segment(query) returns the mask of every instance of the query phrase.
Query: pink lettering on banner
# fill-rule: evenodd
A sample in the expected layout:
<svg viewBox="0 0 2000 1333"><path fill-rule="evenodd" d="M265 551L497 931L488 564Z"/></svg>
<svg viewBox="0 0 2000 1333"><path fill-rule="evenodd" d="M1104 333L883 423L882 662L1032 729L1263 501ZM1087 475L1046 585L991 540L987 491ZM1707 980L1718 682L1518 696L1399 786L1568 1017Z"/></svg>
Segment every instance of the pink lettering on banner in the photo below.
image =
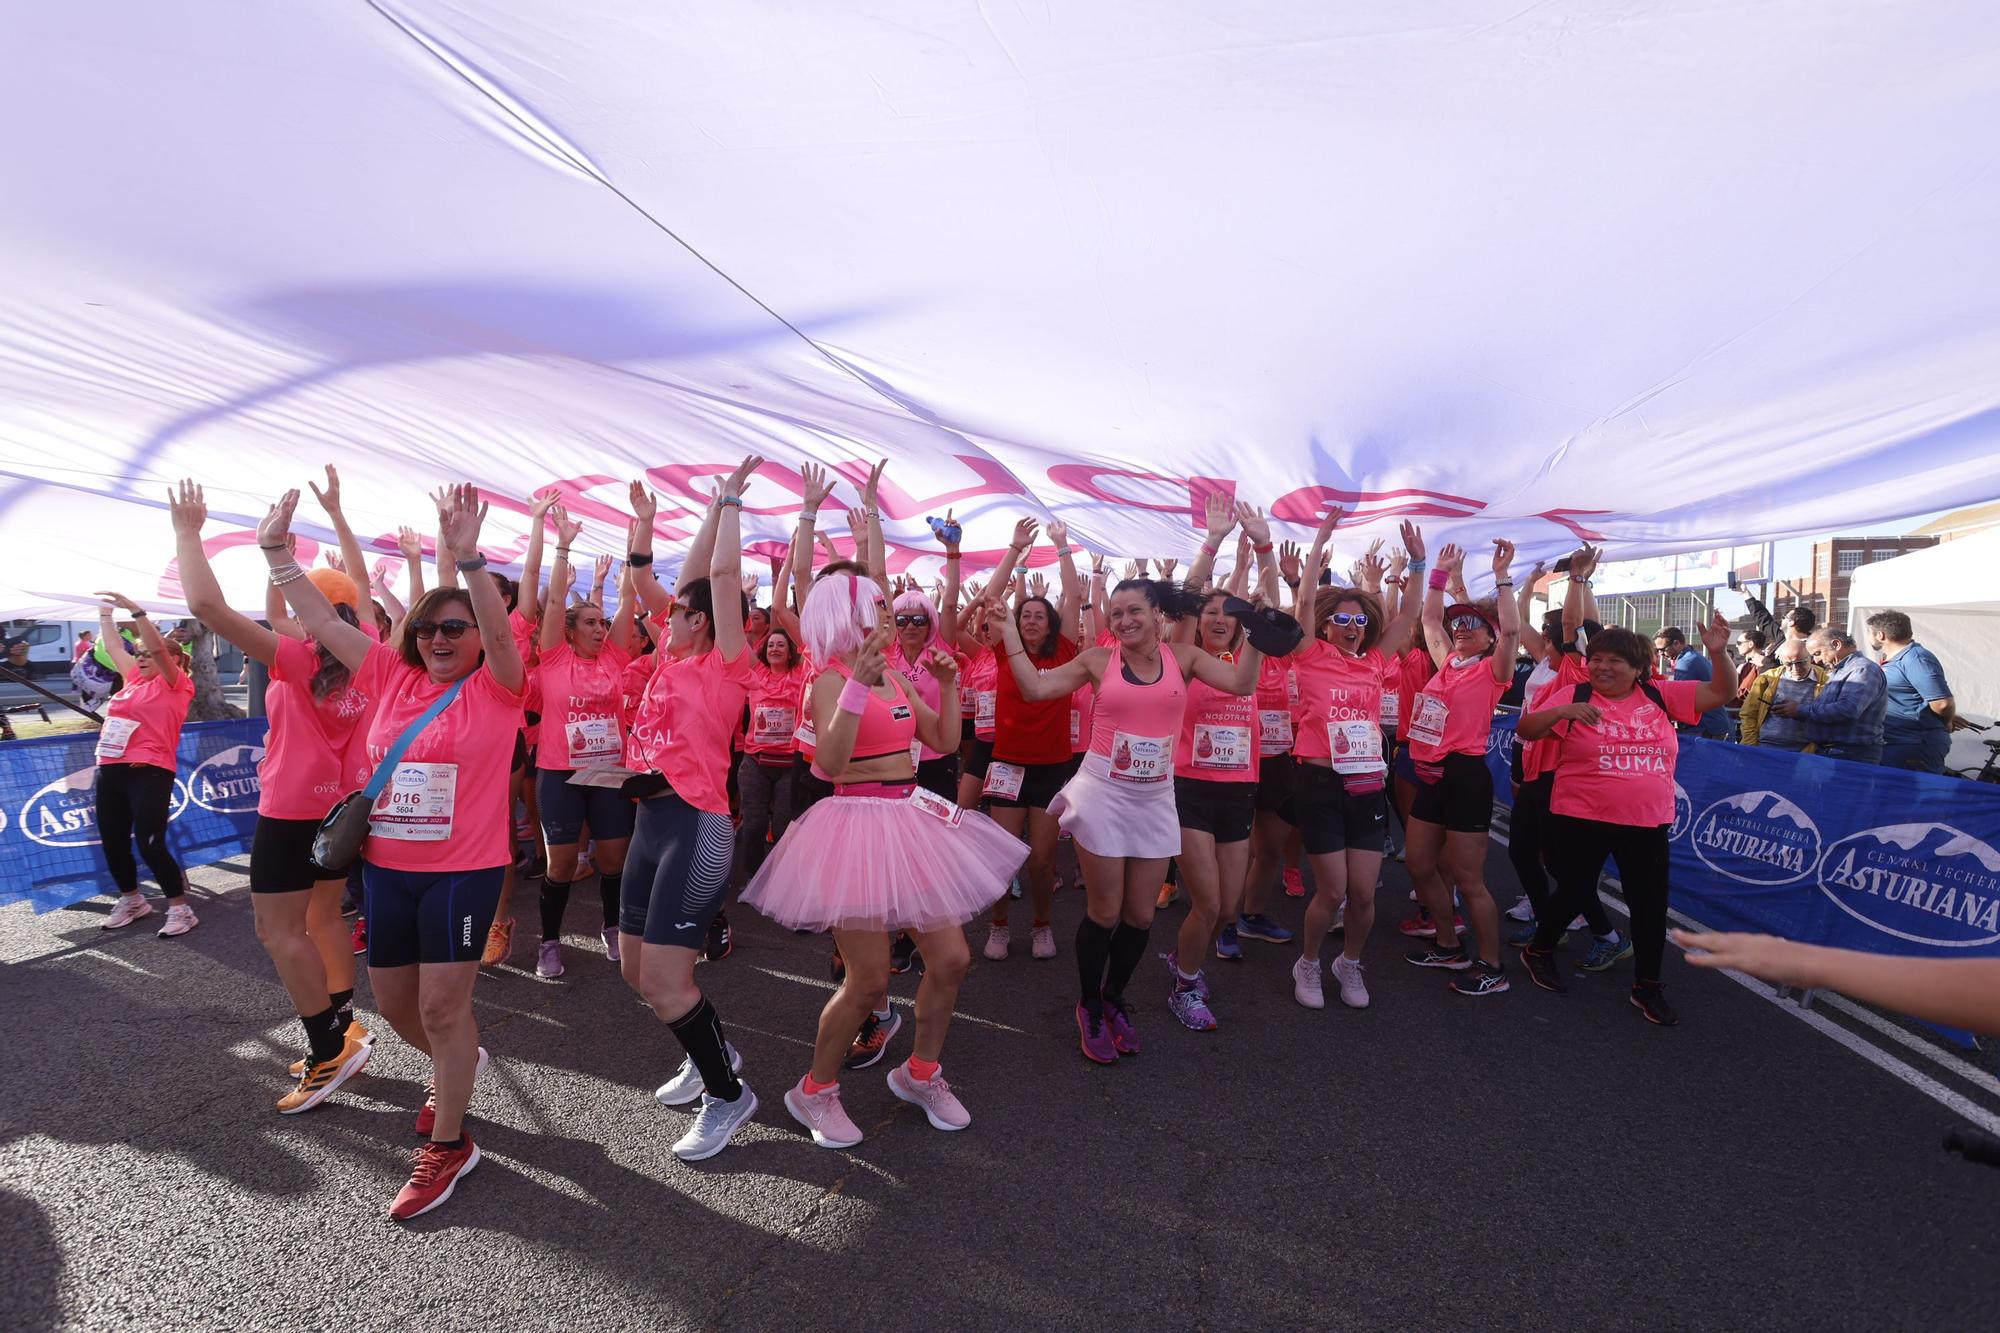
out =
<svg viewBox="0 0 2000 1333"><path fill-rule="evenodd" d="M889 473L885 473L879 485L878 498L880 511L894 519L918 518L937 513L965 499L1010 496L1033 499L1031 492L997 462L974 455L952 455L954 459L971 471L978 483L919 499L901 490ZM858 489L866 485L869 468L858 461L833 464L833 469Z"/></svg>
<svg viewBox="0 0 2000 1333"><path fill-rule="evenodd" d="M1342 520L1356 523L1403 515L1444 518L1470 518L1486 507L1484 501L1421 489L1404 489L1382 492L1359 492L1318 485L1299 488L1279 498L1270 507L1271 518L1290 522L1318 525L1329 505L1341 505L1346 512Z"/></svg>
<svg viewBox="0 0 2000 1333"><path fill-rule="evenodd" d="M257 545L256 530L239 528L204 538L202 545L204 554L212 561L221 552L237 547ZM178 561L177 556L166 561L157 585L159 598L176 602L184 601L184 589L179 576ZM304 534L296 534L296 557L301 565L310 568L316 561L320 548L318 541Z"/></svg>
<svg viewBox="0 0 2000 1333"><path fill-rule="evenodd" d="M1103 503L1125 508L1173 514L1186 513L1193 527L1204 528L1207 499L1212 494L1220 494L1233 502L1236 485L1235 480L1206 477L1174 478L1151 472L1121 469L1092 464L1057 464L1048 469L1049 479L1055 484ZM1099 478L1119 478L1164 483L1187 488L1187 504L1163 504L1117 493L1101 485Z"/></svg>
<svg viewBox="0 0 2000 1333"><path fill-rule="evenodd" d="M1607 539L1606 535L1568 516L1591 516L1609 514L1617 511L1556 509L1538 513L1530 517L1544 519L1565 529L1581 540L1588 541L1602 541Z"/></svg>

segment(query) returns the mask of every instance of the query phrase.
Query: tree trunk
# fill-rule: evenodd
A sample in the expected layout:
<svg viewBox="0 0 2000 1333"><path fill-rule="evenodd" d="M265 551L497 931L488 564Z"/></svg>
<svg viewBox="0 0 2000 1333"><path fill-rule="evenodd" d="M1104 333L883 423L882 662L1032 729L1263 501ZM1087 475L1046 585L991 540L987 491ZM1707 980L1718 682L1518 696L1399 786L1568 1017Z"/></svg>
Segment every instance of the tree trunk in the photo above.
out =
<svg viewBox="0 0 2000 1333"><path fill-rule="evenodd" d="M195 697L188 716L190 721L208 721L234 719L244 717L243 711L227 700L216 663L217 636L199 621L190 621L194 636L191 675L195 690Z"/></svg>

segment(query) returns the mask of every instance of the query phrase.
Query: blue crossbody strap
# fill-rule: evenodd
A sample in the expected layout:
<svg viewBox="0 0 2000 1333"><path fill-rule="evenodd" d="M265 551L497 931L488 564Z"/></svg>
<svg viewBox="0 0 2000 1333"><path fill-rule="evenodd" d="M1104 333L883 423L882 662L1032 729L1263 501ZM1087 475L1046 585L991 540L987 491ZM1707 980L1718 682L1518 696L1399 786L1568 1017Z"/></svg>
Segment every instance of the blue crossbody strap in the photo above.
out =
<svg viewBox="0 0 2000 1333"><path fill-rule="evenodd" d="M465 678L456 681L427 709L410 723L390 746L364 790L365 798L371 807L380 796L395 768L417 736L457 697Z"/></svg>

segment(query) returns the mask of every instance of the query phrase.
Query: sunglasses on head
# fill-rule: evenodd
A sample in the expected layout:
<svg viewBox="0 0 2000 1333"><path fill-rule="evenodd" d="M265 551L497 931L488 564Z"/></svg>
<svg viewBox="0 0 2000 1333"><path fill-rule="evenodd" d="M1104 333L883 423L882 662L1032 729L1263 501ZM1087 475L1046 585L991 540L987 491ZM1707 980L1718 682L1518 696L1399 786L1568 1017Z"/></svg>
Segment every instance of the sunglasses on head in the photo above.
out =
<svg viewBox="0 0 2000 1333"><path fill-rule="evenodd" d="M1487 628L1486 622L1480 617L1469 615L1460 615L1451 619L1448 623L1448 629L1454 634L1471 630L1483 630Z"/></svg>
<svg viewBox="0 0 2000 1333"><path fill-rule="evenodd" d="M1371 622L1367 613L1334 612L1327 618L1336 626L1346 626L1353 625L1365 627Z"/></svg>
<svg viewBox="0 0 2000 1333"><path fill-rule="evenodd" d="M440 621L420 620L413 623L411 628L415 638L421 641L441 635L448 641L457 641L468 631L476 628L475 623L461 619L453 618Z"/></svg>
<svg viewBox="0 0 2000 1333"><path fill-rule="evenodd" d="M895 625L899 628L927 628L931 622L927 614L918 613L914 614L897 614L894 618Z"/></svg>

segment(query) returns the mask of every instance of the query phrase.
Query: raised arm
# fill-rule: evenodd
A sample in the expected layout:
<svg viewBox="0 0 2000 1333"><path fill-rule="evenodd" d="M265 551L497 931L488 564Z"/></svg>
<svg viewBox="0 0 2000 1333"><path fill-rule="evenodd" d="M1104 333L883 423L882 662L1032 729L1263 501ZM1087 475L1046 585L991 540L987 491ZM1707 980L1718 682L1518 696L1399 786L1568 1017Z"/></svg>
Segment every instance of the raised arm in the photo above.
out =
<svg viewBox="0 0 2000 1333"><path fill-rule="evenodd" d="M291 615L282 591L278 586L267 582L265 590L265 602L266 620L273 631L282 637L297 639L305 639L305 631ZM296 534L287 533L285 542L287 554L296 559Z"/></svg>
<svg viewBox="0 0 2000 1333"><path fill-rule="evenodd" d="M1082 643L1078 612L1083 594L1083 586L1078 574L1066 524L1059 520L1053 520L1049 526L1049 536L1056 547L1060 582L1059 616L1058 631L1075 643Z"/></svg>
<svg viewBox="0 0 2000 1333"><path fill-rule="evenodd" d="M1387 657L1403 652L1417 628L1422 596L1413 589L1412 584L1425 578L1427 569L1426 544L1420 526L1405 519L1400 528L1402 547L1391 555L1391 570L1396 580L1397 594L1395 609L1389 613L1385 599L1385 612L1390 617L1376 645Z"/></svg>
<svg viewBox="0 0 2000 1333"><path fill-rule="evenodd" d="M1711 680L1698 683L1695 698L1697 708L1704 712L1730 704L1737 697L1735 668L1728 658L1727 649L1731 635L1727 620L1719 613L1715 613L1709 622L1700 628L1700 637L1711 666Z"/></svg>
<svg viewBox="0 0 2000 1333"><path fill-rule="evenodd" d="M358 591L365 592L368 580L366 554L346 518L341 503L341 489L337 471L332 464L325 464L326 484L324 489L309 481L309 485L322 507L336 536L344 571L355 583Z"/></svg>
<svg viewBox="0 0 2000 1333"><path fill-rule="evenodd" d="M507 691L519 693L524 687L526 674L498 586L491 577L467 577L466 588L476 618L487 669L494 681ZM468 483L448 488L448 507L442 511L441 531L453 563L469 576L484 571L485 561L479 551L478 540L489 506L478 498L478 487Z"/></svg>
<svg viewBox="0 0 2000 1333"><path fill-rule="evenodd" d="M742 580L740 522L744 493L751 477L764 462L760 456L748 455L718 490L717 514L709 572L711 583L712 628L716 646L725 662L741 659L746 647L743 600L740 594Z"/></svg>
<svg viewBox="0 0 2000 1333"><path fill-rule="evenodd" d="M548 513L556 528L557 544L548 595L549 606L558 612L540 617L537 633L537 642L542 653L547 654L563 642L566 628L566 615L563 611L572 577L573 543L583 530L580 521L572 520L564 507L556 505ZM536 525L538 532L542 524L537 519ZM525 579L522 586L525 594Z"/></svg>
<svg viewBox="0 0 2000 1333"><path fill-rule="evenodd" d="M998 566L988 579L985 586L997 597L1013 577L1026 552L1033 544L1039 533L1039 525L1031 518L1025 517L1017 521L1007 554L1003 556Z"/></svg>
<svg viewBox="0 0 2000 1333"><path fill-rule="evenodd" d="M557 503L560 495L552 490L549 494L531 496L529 502L529 537L524 559L523 574L518 586L517 609L530 624L540 624L543 618L540 584L540 572L544 554L544 533L546 517ZM555 603L559 608L563 604L558 598Z"/></svg>
<svg viewBox="0 0 2000 1333"><path fill-rule="evenodd" d="M1445 588L1462 567L1464 552L1454 543L1448 543L1440 550L1437 569L1428 577L1422 611L1422 625L1426 646L1436 666L1441 669L1448 663L1451 655L1451 641L1444 624Z"/></svg>
<svg viewBox="0 0 2000 1333"><path fill-rule="evenodd" d="M1318 603L1321 576L1328 566L1329 555L1327 544L1343 512L1339 506L1333 506L1322 519L1309 551L1297 600L1297 617L1304 628L1306 642L1317 638L1319 626Z"/></svg>
<svg viewBox="0 0 2000 1333"><path fill-rule="evenodd" d="M1236 546L1235 560L1225 587L1228 593L1239 598L1249 598L1249 576L1252 565L1253 546L1248 533L1239 530Z"/></svg>
<svg viewBox="0 0 2000 1333"><path fill-rule="evenodd" d="M1497 591L1496 613L1499 624L1499 633L1490 661L1495 678L1502 684L1511 684L1520 640L1520 618L1513 590L1511 563L1515 553L1515 545L1507 539L1495 539L1492 565Z"/></svg>
<svg viewBox="0 0 2000 1333"><path fill-rule="evenodd" d="M1246 639L1236 660L1232 663L1190 644L1162 644L1162 652L1172 650L1177 657L1184 675L1191 675L1221 692L1247 697L1255 692L1261 668L1263 654Z"/></svg>
<svg viewBox="0 0 2000 1333"><path fill-rule="evenodd" d="M1238 523L1236 510L1227 498L1219 492L1213 492L1206 498L1205 535L1199 551L1188 569L1188 585L1204 592L1210 587L1214 563L1218 555L1222 543Z"/></svg>
<svg viewBox="0 0 2000 1333"><path fill-rule="evenodd" d="M807 462L800 468L804 491L804 500L793 541L792 568L795 610L803 609L813 581L816 524L820 508L830 498L833 487L830 474L818 464Z"/></svg>
<svg viewBox="0 0 2000 1333"><path fill-rule="evenodd" d="M1547 651L1546 639L1532 623L1531 608L1536 586L1546 572L1545 563L1537 562L1526 579L1520 582L1516 598L1516 617L1520 627L1520 645L1536 662L1542 660Z"/></svg>
<svg viewBox="0 0 2000 1333"><path fill-rule="evenodd" d="M1570 557L1569 583L1566 588L1562 619L1563 623L1564 647L1574 643L1585 618L1594 618L1594 599L1591 593L1591 578L1601 557L1601 549L1584 542Z"/></svg>
<svg viewBox="0 0 2000 1333"><path fill-rule="evenodd" d="M625 557L625 568L632 573L632 589L646 606L646 614L655 616L674 604L673 594L660 586L660 576L653 572L653 519L660 511L660 499L646 488L646 482L636 480L632 485L632 549Z"/></svg>
<svg viewBox="0 0 2000 1333"><path fill-rule="evenodd" d="M940 623L939 630L942 642L955 645L958 641L958 607L962 576L961 530L955 518L955 511L948 509L942 528L935 534L945 550L944 563L944 583L939 604Z"/></svg>
<svg viewBox="0 0 2000 1333"><path fill-rule="evenodd" d="M421 598L425 590L422 555L421 535L414 529L406 525L399 528L398 547L404 559L409 586L409 602L413 605Z"/></svg>
<svg viewBox="0 0 2000 1333"><path fill-rule="evenodd" d="M185 479L168 492L169 507L176 536L178 574L190 611L212 630L243 651L248 656L268 667L273 662L278 646L278 634L228 606L200 540L207 513L202 487Z"/></svg>
<svg viewBox="0 0 2000 1333"><path fill-rule="evenodd" d="M622 564L619 579L619 603L610 630L609 639L616 647L628 654L635 653L637 646L635 629L637 596L632 565L627 561ZM627 551L629 552L636 534L636 525L628 525Z"/></svg>
<svg viewBox="0 0 2000 1333"><path fill-rule="evenodd" d="M442 588L457 588L460 582L454 562L448 553L448 546L444 533L445 508L450 501L452 487L446 486L433 493L432 498L438 512L438 535L436 545L437 585Z"/></svg>
<svg viewBox="0 0 2000 1333"><path fill-rule="evenodd" d="M886 565L886 546L881 525L878 498L879 480L888 463L886 458L877 463L871 471L864 489L862 507L864 519L866 561L870 574L881 591L885 604L892 604L894 599L890 586ZM862 550L864 530L858 528L854 533L858 552Z"/></svg>
<svg viewBox="0 0 2000 1333"><path fill-rule="evenodd" d="M97 594L104 599L99 606L99 641L112 661L113 671L129 680L137 669L137 660L125 643L122 635L118 633L114 613L119 607L129 605L129 600L108 594Z"/></svg>
<svg viewBox="0 0 2000 1333"><path fill-rule="evenodd" d="M286 492L270 509L258 530L258 543L270 568L271 581L282 589L305 632L352 671L358 671L375 641L369 634L341 619L330 603L292 557L287 539L300 494L295 488Z"/></svg>
<svg viewBox="0 0 2000 1333"><path fill-rule="evenodd" d="M1255 562L1258 573L1257 591L1266 605L1276 609L1279 605L1277 571L1272 540L1267 517L1260 508L1240 502L1237 507L1237 517L1250 556ZM1239 570L1245 564L1239 551ZM1238 592L1238 596L1247 597L1247 592Z"/></svg>
<svg viewBox="0 0 2000 1333"><path fill-rule="evenodd" d="M399 625L407 616L407 609L389 586L386 568L375 572L372 587L373 595L381 601L393 624Z"/></svg>

